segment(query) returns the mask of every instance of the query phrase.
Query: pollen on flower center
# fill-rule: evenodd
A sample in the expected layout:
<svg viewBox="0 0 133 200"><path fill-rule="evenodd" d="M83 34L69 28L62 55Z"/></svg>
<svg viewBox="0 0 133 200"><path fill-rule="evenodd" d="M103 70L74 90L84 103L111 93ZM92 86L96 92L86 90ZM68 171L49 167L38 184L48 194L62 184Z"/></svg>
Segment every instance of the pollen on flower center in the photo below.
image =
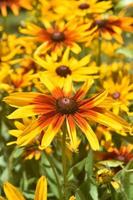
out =
<svg viewBox="0 0 133 200"><path fill-rule="evenodd" d="M51 39L56 42L61 42L65 40L65 34L62 32L57 31L57 32L52 33L51 35Z"/></svg>
<svg viewBox="0 0 133 200"><path fill-rule="evenodd" d="M56 102L56 107L57 111L63 114L73 114L78 110L78 106L76 101L70 98L66 97L61 97L63 98L59 98Z"/></svg>
<svg viewBox="0 0 133 200"><path fill-rule="evenodd" d="M114 92L112 95L113 98L115 99L119 99L120 95L120 93L118 92Z"/></svg>
<svg viewBox="0 0 133 200"><path fill-rule="evenodd" d="M72 72L71 71L69 67L64 65L60 65L62 66L57 67L56 71L57 75L62 76L60 77L65 77L66 79L67 75L71 75Z"/></svg>
<svg viewBox="0 0 133 200"><path fill-rule="evenodd" d="M79 5L79 8L83 10L86 9L88 9L90 7L88 3L83 3Z"/></svg>

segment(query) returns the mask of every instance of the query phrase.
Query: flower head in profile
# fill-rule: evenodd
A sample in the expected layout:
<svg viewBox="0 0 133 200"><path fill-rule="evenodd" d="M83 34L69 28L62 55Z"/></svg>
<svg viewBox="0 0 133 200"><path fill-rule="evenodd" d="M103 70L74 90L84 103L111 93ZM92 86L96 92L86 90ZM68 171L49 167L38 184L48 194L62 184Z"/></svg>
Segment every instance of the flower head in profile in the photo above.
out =
<svg viewBox="0 0 133 200"><path fill-rule="evenodd" d="M99 68L93 65L95 64L90 64L90 56L85 56L81 59L79 60L71 56L70 55L70 50L71 49L67 48L62 55L55 60L53 56L52 55L50 56L47 54L44 59L36 55L35 58L35 62L39 63L37 64L39 65L45 69L45 71L41 72L40 75L41 80L42 80L47 76L48 79L52 79L55 84L62 88L63 88L64 84L68 81L81 82L85 81L90 78L90 79L97 78L98 69Z"/></svg>
<svg viewBox="0 0 133 200"><path fill-rule="evenodd" d="M10 8L14 14L14 15L18 16L16 15L19 15L19 12L20 8L25 8L23 9L31 10L32 8L32 1L30 0L1 0L0 3L0 9L3 16L7 16L7 9Z"/></svg>
<svg viewBox="0 0 133 200"><path fill-rule="evenodd" d="M24 196L21 193L18 188L17 188L10 183L9 182L5 182L3 188L4 186L4 190L7 200L25 200ZM34 200L47 200L47 182L46 177L42 176L41 176L38 181L37 184L35 192L35 195ZM0 199L3 199L3 197L0 197Z"/></svg>
<svg viewBox="0 0 133 200"><path fill-rule="evenodd" d="M35 121L25 128L23 132L18 138L16 142L19 146L24 146L28 144L32 141L37 137L39 137L39 133L43 130L44 132L41 143L40 148L43 149L47 148L59 131L65 126L67 129L67 131L74 150L77 146L77 138L76 125L84 133L87 138L92 149L97 150L99 149L99 145L98 140L94 132L89 124L89 120L108 126L120 133L123 134L123 131L130 131L130 128L127 122L120 118L116 116L105 108L109 102L106 102L107 92L105 91L99 93L95 95L90 98L84 98L92 84L92 81L88 81L84 83L82 87L74 94L72 94L71 83L66 85L65 85L63 89L54 86L51 81L47 79L44 79L44 83L49 90L51 94L44 94L31 92L27 93L13 93L9 96L4 99L7 103L14 107L19 108L7 117L10 119L21 118L33 116L38 115L38 117Z"/></svg>
<svg viewBox="0 0 133 200"><path fill-rule="evenodd" d="M106 152L103 159L109 160L111 159L121 161L126 164L127 163L132 160L133 160L133 145L131 144L127 144L129 145L121 145L120 148L112 147L109 148L107 154Z"/></svg>
<svg viewBox="0 0 133 200"><path fill-rule="evenodd" d="M47 52L48 50L55 53L56 54L60 54L60 53L64 47L68 47L75 53L79 53L81 50L81 48L78 43L80 43L84 42L85 38L90 34L89 31L86 31L87 27L88 28L86 24L83 24L76 21L78 20L72 20L68 22L64 23L66 22L62 20L61 21L52 23L44 21L43 20L43 24L45 25L41 26L31 23L27 23L25 27L20 28L20 32L24 34L26 34L28 39L33 41L37 43L38 44L42 44L41 46L38 51L40 52L40 48L41 48L41 53Z"/></svg>

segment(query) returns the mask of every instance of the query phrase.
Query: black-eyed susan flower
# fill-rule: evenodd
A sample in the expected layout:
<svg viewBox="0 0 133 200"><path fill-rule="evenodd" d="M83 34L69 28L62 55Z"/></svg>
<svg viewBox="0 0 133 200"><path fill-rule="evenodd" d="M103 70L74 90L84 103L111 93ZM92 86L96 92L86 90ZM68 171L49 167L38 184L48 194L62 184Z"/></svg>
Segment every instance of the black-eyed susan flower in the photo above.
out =
<svg viewBox="0 0 133 200"><path fill-rule="evenodd" d="M129 32L133 32L133 28L132 23L133 25L133 19L132 17L118 16L114 15L106 17L101 15L100 16L96 16L93 20L94 20L91 27L94 31L94 28L96 28L94 32L93 33L94 38L98 38L101 37L106 40L112 40L113 38L118 42L122 44L123 42L122 33L125 31Z"/></svg>
<svg viewBox="0 0 133 200"><path fill-rule="evenodd" d="M74 17L83 17L87 16L91 14L94 14L103 13L110 9L112 6L111 1L106 1L90 0L73 0L70 2L72 3L67 6L68 7L68 11L69 15L68 16L69 18ZM73 13L69 11L71 11L72 8L74 11Z"/></svg>
<svg viewBox="0 0 133 200"><path fill-rule="evenodd" d="M112 147L108 148L106 153L104 153L102 159L105 160L117 160L123 162L125 164L132 160L133 160L133 145L131 144L127 144L129 145L121 145L120 148Z"/></svg>
<svg viewBox="0 0 133 200"><path fill-rule="evenodd" d="M103 84L104 89L108 90L109 92L109 96L114 100L113 111L116 115L117 113L118 115L119 111L129 112L129 107L133 98L133 84L131 82L131 77L129 76L119 76L118 75L117 80L110 77L108 80L104 81Z"/></svg>
<svg viewBox="0 0 133 200"><path fill-rule="evenodd" d="M32 1L30 0L1 0L0 3L0 9L3 16L7 16L7 8L10 8L14 14L14 15L18 16L16 15L19 15L19 12L20 8L25 8L23 9L31 10L32 8Z"/></svg>
<svg viewBox="0 0 133 200"><path fill-rule="evenodd" d="M4 186L4 190L7 200L25 200L24 196L21 193L18 188L17 188L10 183L9 182L5 182L3 188ZM47 182L46 177L42 176L41 176L38 181L37 184L35 192L35 195L34 200L47 200ZM3 199L1 196L0 199Z"/></svg>
<svg viewBox="0 0 133 200"><path fill-rule="evenodd" d="M93 64L89 64L90 62L90 56L85 56L80 60L78 60L70 55L70 50L71 49L67 48L61 57L62 58L58 58L57 56L56 62L53 56L46 55L45 59L42 58L38 56L35 56L35 61L46 70L40 73L40 75L41 80L43 80L46 75L48 79L52 79L58 86L62 88L66 82L72 80L70 81L80 82L85 81L89 78L91 79L99 77L96 75L98 72L98 67L94 66Z"/></svg>
<svg viewBox="0 0 133 200"><path fill-rule="evenodd" d="M59 55L62 50L64 47L68 47L75 53L79 53L81 50L81 48L79 44L77 43L81 43L85 41L85 38L91 33L88 31L86 31L88 25L77 22L77 20L72 20L68 22L64 23L66 22L62 20L61 21L54 23L43 21L44 26L40 26L32 23L27 23L26 27L20 28L20 32L24 34L28 35L27 38L37 43L38 44L42 44L41 49L42 54L45 52L49 51L47 50L54 52L54 53Z"/></svg>
<svg viewBox="0 0 133 200"><path fill-rule="evenodd" d="M123 134L123 131L129 131L130 129L129 124L119 117L116 116L112 113L106 109L106 102L107 92L105 91L95 95L90 98L83 99L93 82L89 81L85 82L81 88L73 95L71 90L69 84L65 85L63 89L54 86L48 79L44 79L44 83L51 93L52 94L31 93L33 92L25 93L14 93L4 99L7 103L14 107L18 107L19 108L7 117L11 119L21 118L38 115L39 117L32 123L26 128L17 140L17 145L24 146L28 144L36 138L43 129L45 134L42 137L40 148L44 149L49 146L53 139L60 130L65 122L66 124L68 134L74 149L77 147L77 139L76 126L78 126L85 135L89 142L92 149L97 150L99 149L99 144L96 136L88 122L88 120L92 120L96 122L110 127Z"/></svg>

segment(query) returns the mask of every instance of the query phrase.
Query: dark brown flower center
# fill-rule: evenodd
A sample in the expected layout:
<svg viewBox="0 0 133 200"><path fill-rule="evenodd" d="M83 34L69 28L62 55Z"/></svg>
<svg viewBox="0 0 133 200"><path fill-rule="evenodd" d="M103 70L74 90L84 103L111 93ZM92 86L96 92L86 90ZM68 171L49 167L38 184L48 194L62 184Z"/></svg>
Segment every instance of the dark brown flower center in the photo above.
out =
<svg viewBox="0 0 133 200"><path fill-rule="evenodd" d="M61 97L63 98L59 98L56 102L56 107L57 111L63 114L73 114L78 110L78 106L76 101L70 98L66 97Z"/></svg>
<svg viewBox="0 0 133 200"><path fill-rule="evenodd" d="M104 27L106 24L107 20L97 20L93 23L96 25L100 28Z"/></svg>
<svg viewBox="0 0 133 200"><path fill-rule="evenodd" d="M59 76L64 77L65 77L66 79L67 75L71 75L72 72L71 72L70 68L64 65L59 66L56 70L56 72Z"/></svg>
<svg viewBox="0 0 133 200"><path fill-rule="evenodd" d="M115 99L119 99L120 95L120 93L118 92L114 92L112 95L113 98Z"/></svg>
<svg viewBox="0 0 133 200"><path fill-rule="evenodd" d="M65 40L65 34L62 32L57 31L57 32L52 33L51 35L51 39L55 42L61 42Z"/></svg>
<svg viewBox="0 0 133 200"><path fill-rule="evenodd" d="M90 7L88 3L83 3L79 5L79 7L81 10L88 9Z"/></svg>

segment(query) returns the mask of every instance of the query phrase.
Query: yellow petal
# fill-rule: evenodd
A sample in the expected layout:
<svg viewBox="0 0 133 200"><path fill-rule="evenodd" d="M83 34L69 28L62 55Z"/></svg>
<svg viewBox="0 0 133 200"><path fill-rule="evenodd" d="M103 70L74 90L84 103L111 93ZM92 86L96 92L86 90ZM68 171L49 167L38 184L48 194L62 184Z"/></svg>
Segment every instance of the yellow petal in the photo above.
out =
<svg viewBox="0 0 133 200"><path fill-rule="evenodd" d="M47 182L46 178L47 177L41 176L37 183L35 194L35 196L34 200L47 200Z"/></svg>
<svg viewBox="0 0 133 200"><path fill-rule="evenodd" d="M8 200L25 200L25 199L17 188L8 182L4 183L4 191Z"/></svg>
<svg viewBox="0 0 133 200"><path fill-rule="evenodd" d="M26 118L25 117L33 116L37 114L34 110L35 106L33 105L29 105L27 106L26 106L19 108L9 115L8 116L9 119Z"/></svg>

